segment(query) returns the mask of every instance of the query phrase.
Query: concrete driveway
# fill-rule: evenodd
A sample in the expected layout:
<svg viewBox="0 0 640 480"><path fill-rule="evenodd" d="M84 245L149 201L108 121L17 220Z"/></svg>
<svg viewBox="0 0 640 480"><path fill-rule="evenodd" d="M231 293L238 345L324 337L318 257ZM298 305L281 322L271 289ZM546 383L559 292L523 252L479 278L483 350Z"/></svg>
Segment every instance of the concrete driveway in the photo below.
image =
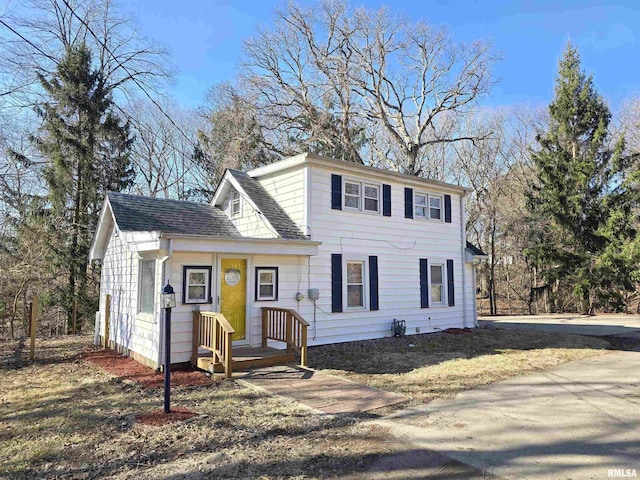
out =
<svg viewBox="0 0 640 480"><path fill-rule="evenodd" d="M427 449L487 473L509 479L609 479L609 469L634 469L640 476L640 353L618 351L562 365L552 369L463 392L452 399L435 401L429 404L400 411L375 423L389 428L391 433L418 450Z"/></svg>
<svg viewBox="0 0 640 480"><path fill-rule="evenodd" d="M479 317L479 326L489 328L522 329L533 329L554 332L599 336L616 336L640 340L640 315L601 315L591 316L575 314L553 314L551 315L527 315L517 316Z"/></svg>

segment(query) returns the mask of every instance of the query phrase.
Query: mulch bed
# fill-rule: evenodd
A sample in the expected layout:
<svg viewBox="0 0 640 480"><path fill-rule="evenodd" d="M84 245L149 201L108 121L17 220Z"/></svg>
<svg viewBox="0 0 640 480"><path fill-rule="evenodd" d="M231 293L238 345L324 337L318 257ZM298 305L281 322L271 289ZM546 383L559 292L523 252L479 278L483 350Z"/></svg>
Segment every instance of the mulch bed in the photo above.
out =
<svg viewBox="0 0 640 480"><path fill-rule="evenodd" d="M131 381L142 385L147 388L159 388L164 386L164 374L156 371L139 363L131 358L127 357L112 350L103 349L95 351L85 352L80 356L85 360L100 367L109 373L123 380ZM203 386L213 384L214 380L202 372L192 369L182 369L177 371L171 370L171 387Z"/></svg>
<svg viewBox="0 0 640 480"><path fill-rule="evenodd" d="M193 417L198 416L198 413L192 412L184 409L176 408L172 408L169 414L165 414L163 409L155 410L151 412L142 413L135 416L135 422L138 423L151 426L160 426L179 421L183 421Z"/></svg>

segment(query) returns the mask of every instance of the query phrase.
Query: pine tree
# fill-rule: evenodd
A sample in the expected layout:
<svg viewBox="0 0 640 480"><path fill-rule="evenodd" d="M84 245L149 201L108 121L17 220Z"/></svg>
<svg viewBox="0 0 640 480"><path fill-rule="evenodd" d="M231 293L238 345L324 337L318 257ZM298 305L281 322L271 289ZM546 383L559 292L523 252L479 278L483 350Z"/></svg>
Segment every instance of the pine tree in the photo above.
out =
<svg viewBox="0 0 640 480"><path fill-rule="evenodd" d="M633 256L626 255L626 261L620 258L619 252L636 237L632 226L633 204L636 194L629 186L629 158L624 156L624 138L612 141L608 131L611 115L607 105L594 88L592 76L588 76L582 71L579 53L569 43L560 62L555 87L555 97L549 108L550 121L547 131L537 136L540 148L532 153L532 159L538 175L538 183L532 187L529 198L529 206L534 222L531 248L527 252L541 270L557 309L578 308L585 312L590 312L599 305L610 304L612 296L619 296L620 290L632 288L631 279L638 262ZM562 295L573 301L562 303Z"/></svg>
<svg viewBox="0 0 640 480"><path fill-rule="evenodd" d="M33 140L47 162L44 173L52 215L54 220L51 246L54 251L57 267L67 272L67 279L56 300L64 308L70 323L74 301L78 301L78 312L85 315L95 311L94 286L88 276L88 255L102 200L107 190L121 190L133 181L133 173L129 163L129 152L132 142L128 123L123 123L113 111L114 104L108 88L100 71L92 68L90 51L83 45L69 47L59 64L55 75L51 78L40 77L40 81L50 100L37 106L36 110L43 122L38 137Z"/></svg>

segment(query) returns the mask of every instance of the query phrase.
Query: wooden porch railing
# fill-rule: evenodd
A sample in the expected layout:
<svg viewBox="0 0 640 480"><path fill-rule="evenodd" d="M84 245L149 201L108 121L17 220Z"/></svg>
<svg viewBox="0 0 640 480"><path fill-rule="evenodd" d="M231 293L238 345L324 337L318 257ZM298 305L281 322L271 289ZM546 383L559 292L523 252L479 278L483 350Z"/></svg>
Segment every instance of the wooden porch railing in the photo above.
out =
<svg viewBox="0 0 640 480"><path fill-rule="evenodd" d="M266 307L262 307L262 345L264 349L267 345L267 341L272 340L286 343L288 352L295 351L300 355L300 362L302 366L306 366L307 360L307 332L309 324L296 311L289 309Z"/></svg>
<svg viewBox="0 0 640 480"><path fill-rule="evenodd" d="M193 338L192 363L197 365L199 348L203 348L212 352L214 364L222 364L224 368L226 378L230 378L232 374L232 335L236 332L221 313L215 312L193 311Z"/></svg>

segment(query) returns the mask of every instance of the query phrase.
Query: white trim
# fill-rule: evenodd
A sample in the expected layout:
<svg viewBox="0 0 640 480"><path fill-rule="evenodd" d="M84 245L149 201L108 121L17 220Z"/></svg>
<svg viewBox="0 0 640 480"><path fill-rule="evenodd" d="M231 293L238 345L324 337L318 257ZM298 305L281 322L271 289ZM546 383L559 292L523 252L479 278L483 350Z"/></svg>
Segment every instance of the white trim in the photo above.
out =
<svg viewBox="0 0 640 480"><path fill-rule="evenodd" d="M266 239L254 238L233 238L233 239L208 236L188 236L184 235L174 236L163 235L163 238L170 238L174 239L174 251L223 253L230 254L240 254L293 255L318 256L318 246L322 243L305 240Z"/></svg>
<svg viewBox="0 0 640 480"><path fill-rule="evenodd" d="M239 191L233 189L229 197L229 210L228 214L231 219L241 218L243 211L243 200L242 196ZM237 203L238 211L234 214L234 207Z"/></svg>
<svg viewBox="0 0 640 480"><path fill-rule="evenodd" d="M413 218L415 219L429 221L431 222L444 223L444 194L432 193L419 190L414 190L413 195ZM440 201L440 218L431 218L431 198L438 198ZM418 207L425 208L425 216L420 216L416 214L416 210ZM418 196L425 197L425 204L418 206L416 199Z"/></svg>
<svg viewBox="0 0 640 480"><path fill-rule="evenodd" d="M367 256L343 254L342 259L342 280L343 308L343 312L354 312L365 311L369 309L369 290L368 267ZM362 264L362 271L363 305L359 306L349 307L348 290L348 263L358 263Z"/></svg>
<svg viewBox="0 0 640 480"><path fill-rule="evenodd" d="M257 278L255 278L256 292L256 301L274 301L278 299L278 267L266 267L256 266L255 269ZM268 296L262 296L260 292L260 288L263 284L260 281L260 273L271 273L273 282L271 284L265 283L264 285L271 285L273 288L272 295Z"/></svg>
<svg viewBox="0 0 640 480"><path fill-rule="evenodd" d="M183 266L184 272L183 274L184 278L184 283L183 287L184 291L184 304L210 304L211 294L211 279L212 273L209 266ZM197 287L202 285L204 288L204 298L200 299L194 299L190 298L189 290L191 286ZM190 273L204 273L204 284L196 284L194 285L190 284Z"/></svg>
<svg viewBox="0 0 640 480"><path fill-rule="evenodd" d="M434 262L428 261L428 274L429 296L429 305L435 307L447 306L447 280L446 263L439 260L437 260ZM441 271L441 300L436 302L433 298L432 291L433 284L431 271L432 267L440 267Z"/></svg>
<svg viewBox="0 0 640 480"><path fill-rule="evenodd" d="M382 211L382 184L361 179L356 179L352 177L347 177L343 176L342 179L342 199L341 199L343 211L347 211L363 213L375 215L381 215ZM365 191L366 187L375 187L378 193L377 198L377 210L369 210L365 208L365 200L366 202ZM348 194L346 190L346 184L358 185L358 208L346 205L346 196L355 197L355 194Z"/></svg>
<svg viewBox="0 0 640 480"><path fill-rule="evenodd" d="M148 321L152 321L155 316L156 308L156 296L157 270L157 262L156 258L150 259L139 258L138 262L137 289L137 315L142 319L148 319ZM142 308L142 292L143 286L142 281L143 263L146 262L153 262L153 278L152 276L153 288L152 295L153 303L151 312L143 311Z"/></svg>

